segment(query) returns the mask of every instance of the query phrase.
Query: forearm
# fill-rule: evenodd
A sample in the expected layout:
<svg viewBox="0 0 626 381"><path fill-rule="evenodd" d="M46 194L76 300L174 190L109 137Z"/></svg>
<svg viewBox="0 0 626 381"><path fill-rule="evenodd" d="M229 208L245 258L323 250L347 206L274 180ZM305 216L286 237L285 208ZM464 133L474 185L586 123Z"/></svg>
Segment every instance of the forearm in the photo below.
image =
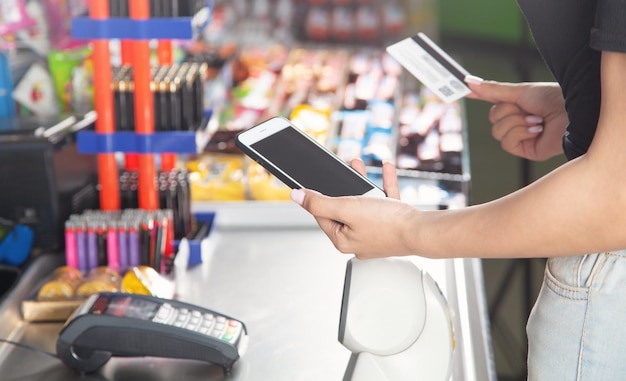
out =
<svg viewBox="0 0 626 381"><path fill-rule="evenodd" d="M527 187L503 198L487 203L457 210L428 212L418 218L419 231L414 252L431 257L526 257L570 255L626 247L626 234L620 232L625 232L626 222L626 204L623 198L624 188L609 176L598 171L586 157L567 164Z"/></svg>

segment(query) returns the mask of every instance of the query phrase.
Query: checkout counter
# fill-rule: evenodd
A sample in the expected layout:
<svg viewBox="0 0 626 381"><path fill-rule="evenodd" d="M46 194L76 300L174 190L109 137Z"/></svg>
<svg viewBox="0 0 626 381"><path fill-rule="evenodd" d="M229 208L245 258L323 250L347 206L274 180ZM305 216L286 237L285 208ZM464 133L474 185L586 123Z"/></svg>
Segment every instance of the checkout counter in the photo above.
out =
<svg viewBox="0 0 626 381"><path fill-rule="evenodd" d="M154 380L313 381L342 379L351 353L338 342L337 335L346 263L350 257L339 253L309 215L292 202L271 203L199 204L194 206L195 212L211 211L216 213L212 231L203 243L202 263L178 273L176 281L177 299L211 309L234 317L245 323L249 334L248 350L235 364L230 374L224 375L222 368L204 362L156 358L112 358L97 373L82 375L63 365L59 359L12 344L0 343L0 373L2 380L89 381ZM453 311L456 346L452 381L496 381L491 349L481 266L479 259L432 260L414 258L418 266L429 273L438 284ZM27 323L21 317L20 302L32 294L41 280L64 261L62 255L42 255L27 268L16 285L0 302L0 337L53 353L62 323Z"/></svg>

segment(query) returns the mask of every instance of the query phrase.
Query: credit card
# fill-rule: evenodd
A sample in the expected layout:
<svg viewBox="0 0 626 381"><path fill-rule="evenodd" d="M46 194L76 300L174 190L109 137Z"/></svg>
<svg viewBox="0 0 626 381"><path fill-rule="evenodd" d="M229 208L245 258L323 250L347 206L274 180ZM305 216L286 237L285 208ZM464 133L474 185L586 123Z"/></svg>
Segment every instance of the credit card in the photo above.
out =
<svg viewBox="0 0 626 381"><path fill-rule="evenodd" d="M445 102L450 103L463 97L472 92L463 80L470 73L466 70L422 32L400 41L387 47L387 52L398 61L401 65Z"/></svg>

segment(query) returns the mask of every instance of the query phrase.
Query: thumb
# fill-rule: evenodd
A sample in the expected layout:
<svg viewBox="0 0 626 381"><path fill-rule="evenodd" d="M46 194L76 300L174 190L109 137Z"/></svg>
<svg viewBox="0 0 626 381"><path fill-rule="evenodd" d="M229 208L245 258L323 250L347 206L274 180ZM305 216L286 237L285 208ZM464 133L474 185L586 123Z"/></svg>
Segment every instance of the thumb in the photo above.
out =
<svg viewBox="0 0 626 381"><path fill-rule="evenodd" d="M325 196L315 191L304 189L291 189L290 198L313 216L322 230L331 236L336 229L338 225L342 225L339 215L333 206L333 202L336 198Z"/></svg>
<svg viewBox="0 0 626 381"><path fill-rule="evenodd" d="M472 93L467 97L494 103L516 103L522 90L520 84L502 82L487 80L471 75L465 78L465 82L472 91Z"/></svg>
<svg viewBox="0 0 626 381"><path fill-rule="evenodd" d="M291 200L301 206L303 206L304 203L304 199L306 195L305 191L301 189L292 189L290 192L290 196Z"/></svg>
<svg viewBox="0 0 626 381"><path fill-rule="evenodd" d="M332 214L332 207L327 206L329 197L323 195L315 191L307 189L292 189L290 192L290 196L291 200L299 205L316 217L328 218L328 214Z"/></svg>

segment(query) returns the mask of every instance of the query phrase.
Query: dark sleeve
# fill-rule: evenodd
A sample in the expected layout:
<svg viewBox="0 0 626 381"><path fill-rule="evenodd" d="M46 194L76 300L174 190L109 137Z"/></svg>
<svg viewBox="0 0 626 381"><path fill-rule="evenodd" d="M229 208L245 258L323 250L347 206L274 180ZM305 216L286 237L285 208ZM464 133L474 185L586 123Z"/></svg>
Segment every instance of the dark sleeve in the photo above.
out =
<svg viewBox="0 0 626 381"><path fill-rule="evenodd" d="M626 0L598 0L597 5L595 20L591 33L590 45L593 49L621 52L626 53Z"/></svg>

